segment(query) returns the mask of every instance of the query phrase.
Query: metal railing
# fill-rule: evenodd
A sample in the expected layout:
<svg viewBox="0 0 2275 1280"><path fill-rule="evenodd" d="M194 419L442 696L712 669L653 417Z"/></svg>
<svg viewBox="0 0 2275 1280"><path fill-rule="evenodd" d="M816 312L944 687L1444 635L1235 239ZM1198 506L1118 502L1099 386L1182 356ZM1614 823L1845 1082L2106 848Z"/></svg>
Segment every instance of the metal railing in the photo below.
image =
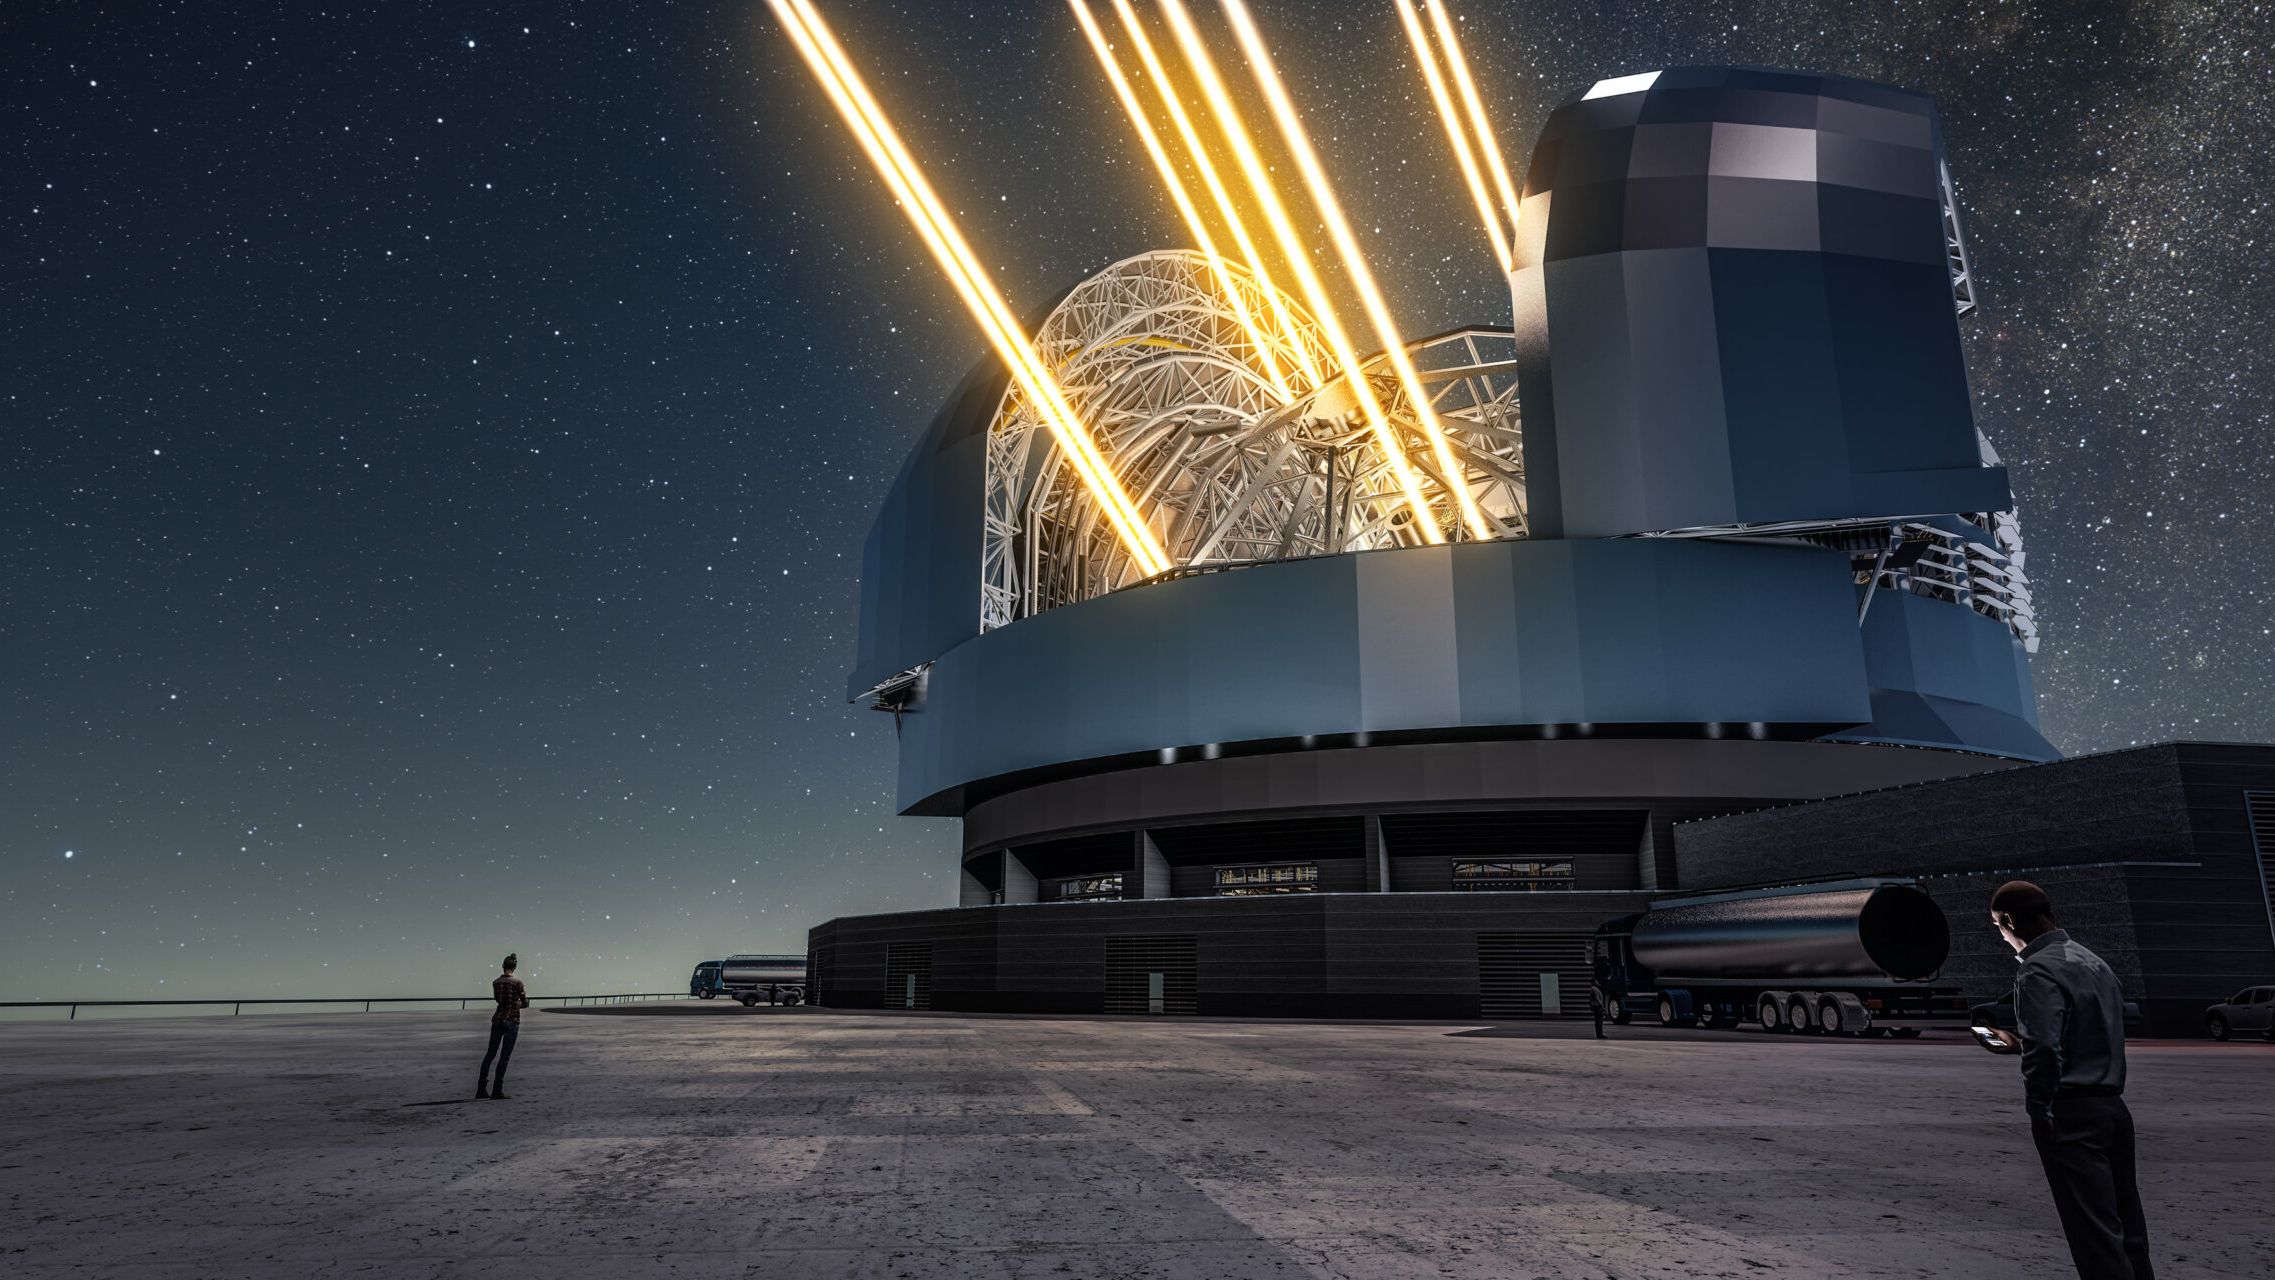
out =
<svg viewBox="0 0 2275 1280"><path fill-rule="evenodd" d="M486 1005L494 998L487 994L478 996L445 997L261 998L114 1000L0 1001L0 1009L29 1008L69 1008L68 1020L75 1020L79 1008L159 1006L232 1006L232 1016L239 1015L245 1006L278 1005L361 1005L366 1013L375 1005L457 1003L462 1011L478 1003ZM533 1008L549 1000L563 1006L635 1002L648 1000L689 998L685 992L529 996Z"/></svg>

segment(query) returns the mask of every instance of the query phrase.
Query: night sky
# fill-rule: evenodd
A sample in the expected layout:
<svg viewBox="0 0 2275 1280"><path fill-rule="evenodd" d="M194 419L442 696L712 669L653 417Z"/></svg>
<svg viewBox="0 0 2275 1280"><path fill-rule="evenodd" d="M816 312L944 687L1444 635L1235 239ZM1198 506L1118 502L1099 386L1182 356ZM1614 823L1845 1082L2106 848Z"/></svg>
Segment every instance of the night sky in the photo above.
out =
<svg viewBox="0 0 2275 1280"><path fill-rule="evenodd" d="M0 4L0 998L470 992L515 948L533 992L671 990L696 960L734 950L802 950L805 927L838 914L943 905L954 900L954 824L893 816L891 721L845 704L861 537L900 457L983 343L757 0L725 4ZM2167 738L2275 739L2274 288L2265 267L2275 186L2275 19L2251 3L1461 3L1456 10L1505 147L1519 159L1552 105L1601 77L1680 63L1740 62L1854 74L1931 92L1941 107L1983 306L1966 327L1981 422L2014 471L2045 644L2034 665L2047 734L2072 754ZM1021 313L1114 259L1185 241L1064 8L1052 0L822 2ZM1387 2L1254 0L1407 333L1508 319L1508 302Z"/></svg>

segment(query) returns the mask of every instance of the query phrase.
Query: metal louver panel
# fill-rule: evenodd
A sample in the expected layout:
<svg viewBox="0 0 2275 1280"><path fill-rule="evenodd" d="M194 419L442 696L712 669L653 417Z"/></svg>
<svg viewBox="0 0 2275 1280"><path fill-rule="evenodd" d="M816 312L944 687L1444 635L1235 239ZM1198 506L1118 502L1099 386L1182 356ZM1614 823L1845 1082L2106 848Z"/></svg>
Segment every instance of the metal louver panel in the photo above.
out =
<svg viewBox="0 0 2275 1280"><path fill-rule="evenodd" d="M1588 957L1590 933L1482 933L1477 935L1481 1016L1488 1018L1574 1018L1587 1016L1591 969Z"/></svg>
<svg viewBox="0 0 2275 1280"><path fill-rule="evenodd" d="M1106 1013L1197 1014L1197 944L1196 935L1139 935L1106 938L1104 1007Z"/></svg>
<svg viewBox="0 0 2275 1280"><path fill-rule="evenodd" d="M884 1007L898 1009L931 1009L932 948L930 943L891 943L887 947Z"/></svg>
<svg viewBox="0 0 2275 1280"><path fill-rule="evenodd" d="M2244 795L2262 891L2263 907L2267 913L2271 941L2275 941L2275 791L2246 791Z"/></svg>

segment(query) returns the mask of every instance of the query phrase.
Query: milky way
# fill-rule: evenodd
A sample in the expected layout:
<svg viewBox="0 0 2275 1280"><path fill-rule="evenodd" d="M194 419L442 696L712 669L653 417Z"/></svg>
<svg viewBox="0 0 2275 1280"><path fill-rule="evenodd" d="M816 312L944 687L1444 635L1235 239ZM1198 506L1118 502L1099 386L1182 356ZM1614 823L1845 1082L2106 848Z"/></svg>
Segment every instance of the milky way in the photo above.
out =
<svg viewBox="0 0 2275 1280"><path fill-rule="evenodd" d="M512 947L537 991L662 989L720 951L801 947L805 926L837 914L934 906L952 899L953 828L891 816L891 722L843 703L860 536L900 456L982 344L757 3L718 5L488 5L451 19L388 4L345 15L201 5L8 5L0 24L0 586L0 997L461 991ZM2014 471L2045 645L2034 664L2048 736L2072 754L2170 738L2275 739L2275 546L2269 400L2275 291L2264 268L2275 124L2268 8L2241 4L1490 4L1457 4L1468 53L1516 157L1557 101L1601 77L1680 63L1747 63L1846 73L1922 89L1939 99L1983 304L1966 326L1980 421ZM1016 306L1029 311L1106 262L1184 239L1062 7L1048 1L838 3L827 5ZM1508 319L1508 301L1386 3L1255 1L1407 333Z"/></svg>

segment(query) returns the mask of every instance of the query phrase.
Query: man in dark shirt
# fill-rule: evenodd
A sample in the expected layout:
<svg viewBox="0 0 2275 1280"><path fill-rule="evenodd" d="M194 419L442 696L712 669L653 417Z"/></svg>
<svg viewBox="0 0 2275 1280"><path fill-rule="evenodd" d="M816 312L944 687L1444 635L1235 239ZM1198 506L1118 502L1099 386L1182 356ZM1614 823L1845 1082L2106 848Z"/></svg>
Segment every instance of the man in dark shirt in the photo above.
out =
<svg viewBox="0 0 2275 1280"><path fill-rule="evenodd" d="M1604 1025L1607 1020L1619 1025L1625 1013L1624 1001L1627 991L1624 967L1604 951L1609 944L1599 938L1597 954L1594 959L1590 994L1596 1039L1605 1039Z"/></svg>
<svg viewBox="0 0 2275 1280"><path fill-rule="evenodd" d="M2002 886L1991 899L1991 919L2020 957L2015 1006L2030 1126L2079 1276L2089 1280L2153 1280L2143 1213L2135 1179L2135 1132L2122 1095L2126 1078L2121 987L2107 964L2057 926L2046 891L2027 881L2013 881Z"/></svg>
<svg viewBox="0 0 2275 1280"><path fill-rule="evenodd" d="M507 954L502 963L502 972L493 981L494 1008L491 1018L488 1048L482 1062L476 1098L503 1100L507 1098L504 1087L506 1071L518 1034L521 1010L530 1006L524 985L514 974L519 960L516 954ZM493 1059L496 1067L494 1086L491 1073Z"/></svg>

